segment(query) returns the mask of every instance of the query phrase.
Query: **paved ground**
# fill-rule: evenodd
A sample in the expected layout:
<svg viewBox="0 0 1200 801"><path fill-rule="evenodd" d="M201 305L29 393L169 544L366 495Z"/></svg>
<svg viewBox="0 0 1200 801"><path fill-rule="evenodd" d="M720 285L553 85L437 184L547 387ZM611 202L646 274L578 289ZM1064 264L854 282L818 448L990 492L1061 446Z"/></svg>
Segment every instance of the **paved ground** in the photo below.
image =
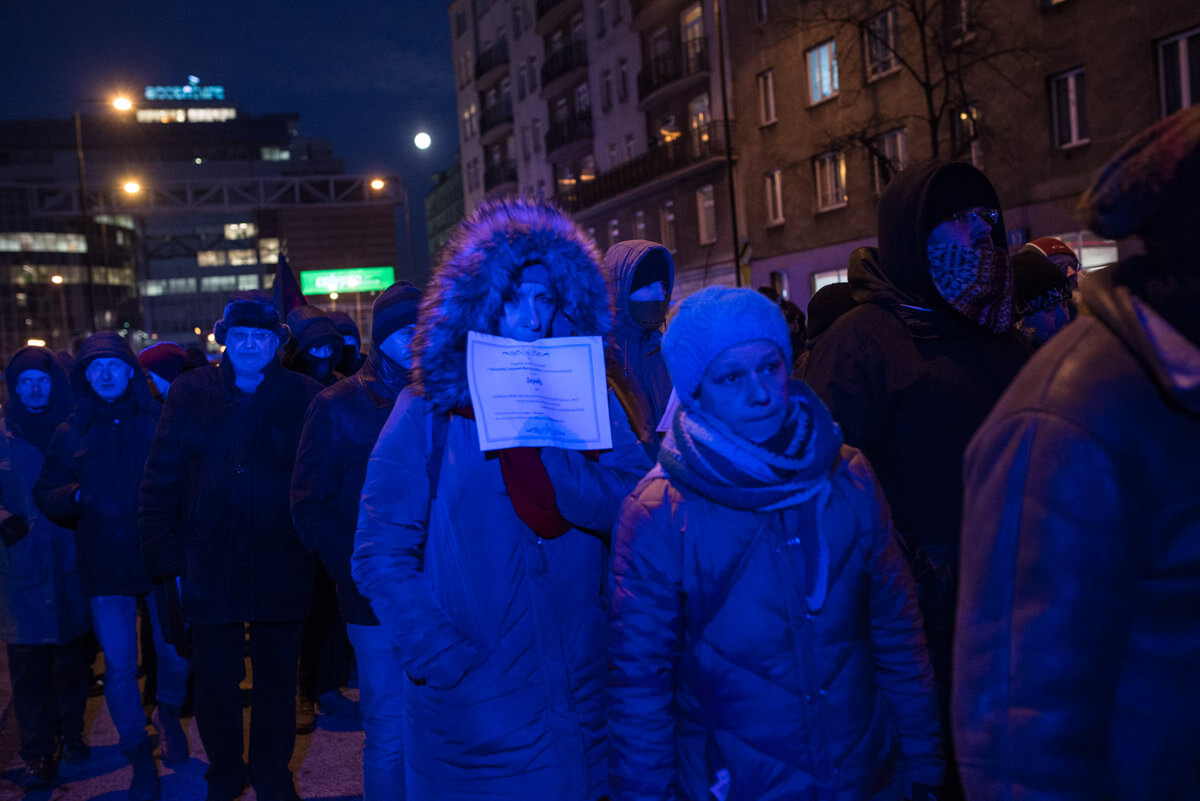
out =
<svg viewBox="0 0 1200 801"><path fill-rule="evenodd" d="M361 799L361 759L363 732L356 724L320 715L315 733L297 737L295 752L291 763L301 798L323 801L353 801ZM24 796L31 801L83 801L88 798L103 801L125 801L132 771L118 749L118 739L102 697L89 698L85 728L86 736L92 750L92 759L80 765L64 767L60 772L60 785L52 790L33 792ZM0 801L13 801L22 797L22 790L13 783L22 766L18 751L18 730L11 706L12 694L8 673L6 650L0 645ZM191 761L177 770L162 768L163 801L204 801L206 787L202 776L208 764L193 718L186 718L185 725L191 747ZM252 788L242 797L242 801L257 801ZM346 695L356 698L358 691L350 690ZM246 724L248 728L250 709L246 710Z"/></svg>

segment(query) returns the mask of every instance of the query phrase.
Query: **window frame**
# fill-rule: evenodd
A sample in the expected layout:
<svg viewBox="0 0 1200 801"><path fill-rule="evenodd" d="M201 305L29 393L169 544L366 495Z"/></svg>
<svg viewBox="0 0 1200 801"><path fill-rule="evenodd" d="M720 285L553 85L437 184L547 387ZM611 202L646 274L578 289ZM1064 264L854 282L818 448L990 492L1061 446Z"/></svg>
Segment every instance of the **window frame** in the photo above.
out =
<svg viewBox="0 0 1200 801"><path fill-rule="evenodd" d="M764 173L764 187L766 203L766 226L771 227L781 225L785 222L782 194L782 170L774 169Z"/></svg>
<svg viewBox="0 0 1200 801"><path fill-rule="evenodd" d="M1155 44L1156 68L1159 90L1160 113L1163 118L1200 102L1200 87L1191 86L1191 74L1189 68L1191 46L1194 44L1198 52L1196 58L1200 61L1200 25L1157 40ZM1179 73L1176 79L1179 95L1177 99L1179 104L1177 108L1171 108L1167 98L1168 83L1166 79L1165 50L1169 45L1178 45L1176 69Z"/></svg>
<svg viewBox="0 0 1200 801"><path fill-rule="evenodd" d="M713 184L707 184L696 189L695 194L697 213L697 238L699 246L710 246L716 244L718 240L715 201L715 188Z"/></svg>
<svg viewBox="0 0 1200 801"><path fill-rule="evenodd" d="M847 207L848 203L848 193L846 187L846 175L845 152L838 150L831 150L813 157L816 208L819 213ZM827 176L833 179L830 185L824 180ZM831 169L822 165L831 165Z"/></svg>
<svg viewBox="0 0 1200 801"><path fill-rule="evenodd" d="M839 86L836 47L836 38L830 38L805 51L805 62L808 75L808 98L810 107L817 106L839 96ZM828 50L828 56L823 64L821 54ZM827 67L829 74L824 74ZM822 90L829 89L827 93Z"/></svg>
<svg viewBox="0 0 1200 801"><path fill-rule="evenodd" d="M1047 82L1050 105L1050 123L1051 143L1056 150L1069 150L1089 144L1091 140L1087 122L1086 85L1086 71L1082 66L1050 75ZM1066 84L1066 109L1061 108L1059 86ZM1064 121L1067 127L1065 132L1069 138L1065 142L1062 138Z"/></svg>
<svg viewBox="0 0 1200 801"><path fill-rule="evenodd" d="M765 127L774 124L778 121L774 87L774 68L768 68L757 74L756 81L758 92L759 116L759 127Z"/></svg>
<svg viewBox="0 0 1200 801"><path fill-rule="evenodd" d="M871 160L875 190L877 195L881 195L887 183L883 178L879 153L883 152L887 155L893 176L903 170L908 164L909 159L906 127L899 127L884 132L875 137ZM900 143L899 152L895 153L890 152L889 144L894 142Z"/></svg>
<svg viewBox="0 0 1200 801"><path fill-rule="evenodd" d="M900 35L898 10L896 6L892 6L868 18L863 27L863 45L864 67L867 83L873 82L899 71L901 67L899 55ZM890 18L887 42L878 34L877 21L886 17ZM878 43L887 50L886 62L873 60L873 45Z"/></svg>

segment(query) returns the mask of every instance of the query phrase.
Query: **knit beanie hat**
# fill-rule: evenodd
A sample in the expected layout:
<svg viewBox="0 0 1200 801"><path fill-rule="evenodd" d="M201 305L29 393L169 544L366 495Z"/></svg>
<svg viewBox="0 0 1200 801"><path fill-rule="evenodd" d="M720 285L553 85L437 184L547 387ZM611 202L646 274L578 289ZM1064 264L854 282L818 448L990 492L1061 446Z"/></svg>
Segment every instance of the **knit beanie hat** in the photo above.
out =
<svg viewBox="0 0 1200 801"><path fill-rule="evenodd" d="M137 360L144 370L154 373L168 382L172 382L183 372L187 365L188 357L184 349L175 343L163 342L149 346L137 354Z"/></svg>
<svg viewBox="0 0 1200 801"><path fill-rule="evenodd" d="M262 328L274 332L279 338L281 344L287 341L290 335L289 329L282 324L279 312L270 296L260 292L249 292L233 296L226 306L222 317L214 325L213 331L216 343L224 346L228 329L234 327Z"/></svg>
<svg viewBox="0 0 1200 801"><path fill-rule="evenodd" d="M312 349L327 345L331 347L334 353L340 354L344 341L333 322L323 310L310 304L293 308L287 315L287 325L296 341L296 345L299 352L306 354Z"/></svg>
<svg viewBox="0 0 1200 801"><path fill-rule="evenodd" d="M749 288L732 289L721 286L711 286L697 292L681 301L670 318L662 342L662 351L679 400L685 406L693 405L704 374L713 360L729 347L756 340L768 340L777 345L784 356L786 366L791 365L793 356L788 326L779 307L764 296Z"/></svg>
<svg viewBox="0 0 1200 801"><path fill-rule="evenodd" d="M1184 260L1194 263L1195 249L1200 246L1200 103L1164 119L1137 135L1102 168L1094 183L1080 199L1078 210L1081 221L1092 231L1110 239L1120 239L1135 235L1140 236L1150 252L1168 260Z"/></svg>
<svg viewBox="0 0 1200 801"><path fill-rule="evenodd" d="M1068 279L1039 248L1026 245L1017 252L1012 258L1014 278L1014 302L1017 316L1022 317L1045 309L1054 304L1071 297L1071 287Z"/></svg>
<svg viewBox="0 0 1200 801"><path fill-rule="evenodd" d="M417 322L418 312L423 293L409 282L401 280L389 287L375 299L372 309L372 342L378 347L393 333Z"/></svg>

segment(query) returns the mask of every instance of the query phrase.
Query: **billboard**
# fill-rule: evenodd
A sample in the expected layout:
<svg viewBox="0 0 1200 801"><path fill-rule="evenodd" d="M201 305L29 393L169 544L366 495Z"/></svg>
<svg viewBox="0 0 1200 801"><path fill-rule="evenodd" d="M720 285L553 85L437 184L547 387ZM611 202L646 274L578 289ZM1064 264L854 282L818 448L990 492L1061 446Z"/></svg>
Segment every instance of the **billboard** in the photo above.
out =
<svg viewBox="0 0 1200 801"><path fill-rule="evenodd" d="M302 293L306 295L328 294L334 292L366 292L381 291L387 288L395 281L393 266L323 270L302 270L299 275Z"/></svg>

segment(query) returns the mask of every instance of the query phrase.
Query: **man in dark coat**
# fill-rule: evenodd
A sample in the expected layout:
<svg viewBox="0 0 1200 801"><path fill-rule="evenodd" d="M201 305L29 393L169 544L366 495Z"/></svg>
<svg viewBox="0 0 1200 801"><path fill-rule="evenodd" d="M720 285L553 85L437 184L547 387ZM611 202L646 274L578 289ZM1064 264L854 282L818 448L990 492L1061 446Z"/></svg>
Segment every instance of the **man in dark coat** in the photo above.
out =
<svg viewBox="0 0 1200 801"><path fill-rule="evenodd" d="M150 607L157 655L157 691L164 760L177 764L187 761L188 747L179 719L189 668L187 661L165 642L150 581L143 567L137 529L138 491L160 408L151 395L149 382L124 338L110 331L91 335L83 344L70 374L77 404L76 413L55 432L33 494L41 510L56 523L74 529L85 592L89 597L96 634L105 655L105 699L121 740L121 749L134 767L130 798L136 801L159 796L159 783L138 685L137 601L144 596Z"/></svg>
<svg viewBox="0 0 1200 801"><path fill-rule="evenodd" d="M273 304L263 296L252 294L233 298L214 327L215 340L227 348L218 366L187 371L171 386L154 439L141 489L140 530L147 569L157 581L181 577L182 607L191 631L195 677L195 717L211 765L206 775L210 801L231 801L244 790L241 682L244 674L244 623L249 623L253 686L249 778L260 799L278 801L297 797L288 764L294 748L296 669L302 622L309 612L313 567L291 521L289 493L296 448L307 406L320 389L318 382L282 368L276 353L287 333Z"/></svg>
<svg viewBox="0 0 1200 801"><path fill-rule="evenodd" d="M20 736L19 752L25 766L15 782L28 790L52 786L57 776L58 761L77 762L91 755L83 734L88 684L88 633L91 629L90 611L82 587L73 533L40 513L31 494L55 428L67 419L72 407L67 374L51 350L33 346L18 349L4 371L9 397L0 426L0 641L6 643L13 704Z"/></svg>
<svg viewBox="0 0 1200 801"><path fill-rule="evenodd" d="M1108 163L1080 203L1082 223L1106 239L1141 238L1146 252L1086 276L1080 283L1084 312L1036 352L987 419L967 450L962 577L954 671L954 728L963 783L970 801L1093 801L1181 801L1200 798L1200 438L1200 263L1200 106L1193 106L1141 133Z"/></svg>
<svg viewBox="0 0 1200 801"><path fill-rule="evenodd" d="M403 686L406 681L399 652L351 578L351 555L368 458L400 392L408 384L411 365L411 340L422 293L408 282L399 282L381 294L374 303L372 333L375 339L359 372L322 391L309 407L299 445L292 481L292 508L295 525L306 548L315 553L336 583L339 607L357 658L361 709L366 738L363 753L364 801L404 798Z"/></svg>
<svg viewBox="0 0 1200 801"><path fill-rule="evenodd" d="M334 365L337 372L344 376L350 376L356 373L365 362L365 356L359 352L362 339L359 329L353 318L347 313L339 311L330 311L329 316L343 340L341 359ZM382 341L372 331L372 337L377 343Z"/></svg>
<svg viewBox="0 0 1200 801"><path fill-rule="evenodd" d="M919 589L931 657L945 709L949 691L949 671L954 598L953 573L957 563L962 490L961 465L966 444L1025 360L1028 352L1012 327L1012 276L999 200L988 179L970 164L932 161L908 167L889 183L878 204L879 264L862 264L865 300L836 320L813 347L803 378L826 404L841 427L847 444L862 450L874 468L891 506L898 532L905 540Z"/></svg>

